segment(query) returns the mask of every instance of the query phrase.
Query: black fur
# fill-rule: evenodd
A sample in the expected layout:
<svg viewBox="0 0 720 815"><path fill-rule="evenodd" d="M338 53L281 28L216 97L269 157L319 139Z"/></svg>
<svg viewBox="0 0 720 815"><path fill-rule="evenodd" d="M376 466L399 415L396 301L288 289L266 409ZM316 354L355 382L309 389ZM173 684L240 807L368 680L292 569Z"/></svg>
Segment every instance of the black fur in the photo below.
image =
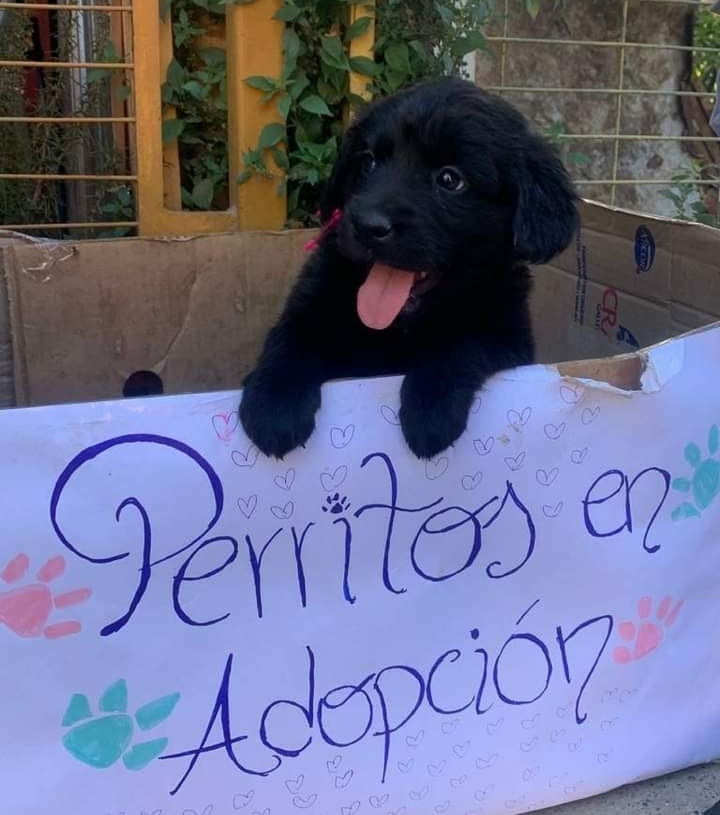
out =
<svg viewBox="0 0 720 815"><path fill-rule="evenodd" d="M341 208L342 221L326 235L303 268L278 322L268 335L256 369L247 377L239 415L247 435L264 454L280 458L307 440L314 430L322 383L337 378L402 374L400 421L407 444L418 457L431 458L455 442L464 431L474 394L492 374L533 361L533 345L528 306L530 276L526 263L544 263L568 246L578 225L577 196L558 156L544 140L530 131L522 115L503 100L463 80L447 78L423 83L369 106L347 131L321 208L324 221ZM429 287L384 330L369 329L358 319L356 295L375 261L411 272L430 272ZM438 182L438 172L445 167L457 168L468 184L460 192L443 189Z"/></svg>

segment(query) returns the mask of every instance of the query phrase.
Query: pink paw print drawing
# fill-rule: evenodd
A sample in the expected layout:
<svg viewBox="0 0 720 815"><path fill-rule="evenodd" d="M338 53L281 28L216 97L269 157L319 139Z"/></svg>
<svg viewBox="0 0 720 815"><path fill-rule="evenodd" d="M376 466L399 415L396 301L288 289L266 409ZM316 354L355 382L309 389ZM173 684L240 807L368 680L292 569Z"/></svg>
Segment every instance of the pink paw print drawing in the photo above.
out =
<svg viewBox="0 0 720 815"><path fill-rule="evenodd" d="M613 659L616 663L623 664L643 658L658 648L663 640L665 630L674 624L681 609L684 601L677 601L673 607L671 597L667 596L660 602L655 613L654 619L651 619L653 604L652 598L645 596L638 602L638 622L627 621L620 624L618 630L620 638L628 644L616 647L613 652Z"/></svg>
<svg viewBox="0 0 720 815"><path fill-rule="evenodd" d="M35 638L43 636L48 639L55 639L77 633L81 630L81 623L73 619L48 624L55 610L60 610L86 602L92 592L87 588L77 589L54 595L51 584L65 572L65 559L61 556L50 558L35 575L36 582L27 581L30 564L28 556L21 553L11 560L0 573L0 582L11 587L0 593L0 621L18 636L25 638Z"/></svg>

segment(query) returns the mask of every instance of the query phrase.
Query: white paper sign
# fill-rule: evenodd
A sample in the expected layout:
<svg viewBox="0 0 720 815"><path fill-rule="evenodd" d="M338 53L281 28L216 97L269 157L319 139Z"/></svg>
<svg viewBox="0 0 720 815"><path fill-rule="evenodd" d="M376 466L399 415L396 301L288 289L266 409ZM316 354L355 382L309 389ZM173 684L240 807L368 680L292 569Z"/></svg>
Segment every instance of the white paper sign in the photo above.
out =
<svg viewBox="0 0 720 815"><path fill-rule="evenodd" d="M535 367L497 377L477 401L462 443L426 466L405 449L397 419L399 379L328 385L316 432L307 448L277 464L260 457L237 425L237 393L11 411L0 414L2 540L0 544L0 742L3 813L95 815L443 815L510 815L590 795L622 783L720 757L720 331L713 330L655 349L642 392L625 393Z"/></svg>

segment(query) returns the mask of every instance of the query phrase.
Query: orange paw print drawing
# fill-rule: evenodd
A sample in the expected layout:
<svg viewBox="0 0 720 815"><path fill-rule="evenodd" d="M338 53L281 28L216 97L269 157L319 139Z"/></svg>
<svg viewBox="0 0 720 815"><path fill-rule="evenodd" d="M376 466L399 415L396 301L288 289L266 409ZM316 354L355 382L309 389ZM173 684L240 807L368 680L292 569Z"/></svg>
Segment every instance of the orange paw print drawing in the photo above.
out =
<svg viewBox="0 0 720 815"><path fill-rule="evenodd" d="M667 596L659 603L654 618L651 619L653 603L652 598L645 596L638 602L638 622L628 621L619 624L618 631L620 638L628 644L616 647L613 652L613 660L617 663L624 664L643 658L658 648L664 637L664 631L675 623L684 601L677 601L673 607L671 597Z"/></svg>
<svg viewBox="0 0 720 815"><path fill-rule="evenodd" d="M0 584L11 586L8 590L0 592L0 621L18 636L25 638L44 637L48 639L55 639L77 633L81 630L81 622L74 620L68 620L50 623L51 616L56 611L86 602L92 592L87 588L76 589L55 595L50 585L64 574L66 562L62 556L51 557L35 575L36 583L27 580L31 562L27 555L21 553L11 560L0 573Z"/></svg>

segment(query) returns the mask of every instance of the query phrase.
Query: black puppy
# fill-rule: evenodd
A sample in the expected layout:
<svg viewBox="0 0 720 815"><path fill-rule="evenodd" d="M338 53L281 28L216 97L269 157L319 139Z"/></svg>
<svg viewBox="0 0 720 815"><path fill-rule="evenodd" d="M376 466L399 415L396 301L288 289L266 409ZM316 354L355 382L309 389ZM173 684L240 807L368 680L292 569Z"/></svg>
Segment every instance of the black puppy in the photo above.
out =
<svg viewBox="0 0 720 815"><path fill-rule="evenodd" d="M528 307L530 276L525 262L544 263L568 246L578 225L577 196L558 156L544 140L530 131L523 116L509 104L463 80L449 78L422 83L369 106L347 130L320 213L328 226L301 272L280 319L268 335L256 369L247 377L239 413L245 432L264 454L280 458L310 438L321 401L321 384L331 379L403 374L399 418L406 442L417 457L431 458L455 442L464 431L475 392L496 372L532 362L534 349Z"/></svg>

